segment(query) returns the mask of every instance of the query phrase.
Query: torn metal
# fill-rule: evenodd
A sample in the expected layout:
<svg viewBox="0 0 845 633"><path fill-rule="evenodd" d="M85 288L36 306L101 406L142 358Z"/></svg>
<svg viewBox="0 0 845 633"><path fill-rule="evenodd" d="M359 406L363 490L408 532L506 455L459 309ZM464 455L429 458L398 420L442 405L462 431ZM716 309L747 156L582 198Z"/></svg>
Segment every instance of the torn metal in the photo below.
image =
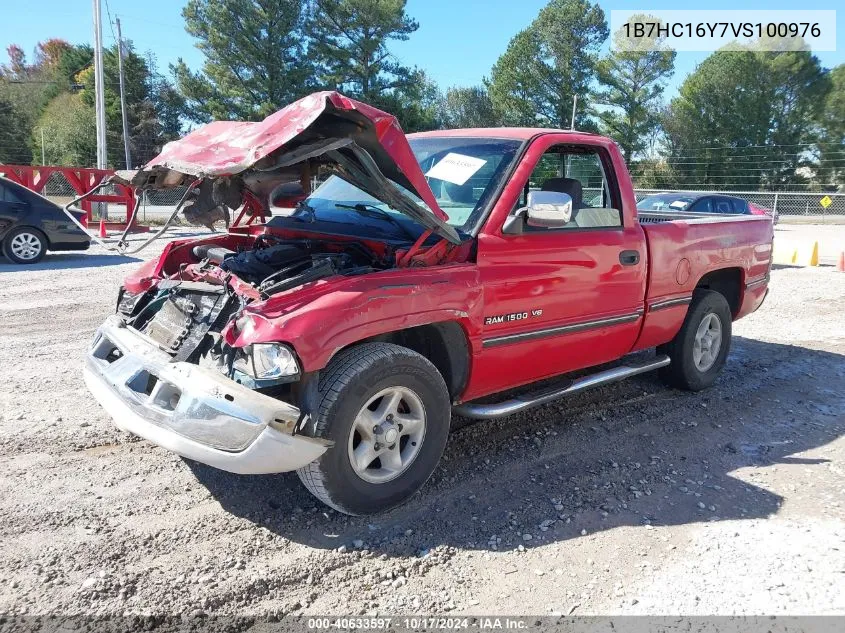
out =
<svg viewBox="0 0 845 633"><path fill-rule="evenodd" d="M461 243L456 230L447 223L448 217L439 207L402 130L393 116L335 92L320 92L301 99L258 123L217 121L199 128L180 140L167 144L159 155L138 171L119 173L114 177L141 189L161 189L185 185L198 179L202 182L184 211L200 221L226 215L228 209L238 209L249 191L266 208L270 207L274 192L292 183L299 184L306 195L310 190L311 176L320 168L327 168L369 194L410 217L427 229L453 243ZM416 196L425 206L418 203L412 196Z"/></svg>

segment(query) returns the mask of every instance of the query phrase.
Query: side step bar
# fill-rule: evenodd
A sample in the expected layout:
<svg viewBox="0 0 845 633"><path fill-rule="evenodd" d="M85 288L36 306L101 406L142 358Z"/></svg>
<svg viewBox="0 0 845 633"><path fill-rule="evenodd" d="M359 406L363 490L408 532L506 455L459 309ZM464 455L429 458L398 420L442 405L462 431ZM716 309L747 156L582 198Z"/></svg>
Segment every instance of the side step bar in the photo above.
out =
<svg viewBox="0 0 845 633"><path fill-rule="evenodd" d="M454 413L468 418L483 419L494 419L514 414L549 402L568 395L644 373L669 365L670 361L669 356L661 355L648 362L635 365L624 365L603 371L571 381L566 386L540 391L523 394L512 399L497 403L483 404L465 403L458 405L453 408Z"/></svg>

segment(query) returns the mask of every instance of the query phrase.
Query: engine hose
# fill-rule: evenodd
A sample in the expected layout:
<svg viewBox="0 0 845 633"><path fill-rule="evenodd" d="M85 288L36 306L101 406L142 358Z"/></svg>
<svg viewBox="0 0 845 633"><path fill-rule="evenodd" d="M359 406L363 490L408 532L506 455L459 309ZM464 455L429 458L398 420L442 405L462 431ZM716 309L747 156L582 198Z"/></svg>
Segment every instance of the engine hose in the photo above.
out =
<svg viewBox="0 0 845 633"><path fill-rule="evenodd" d="M265 288L260 291L263 298L267 298L273 294L330 276L336 274L336 270L330 259L325 259L314 263L312 267L288 279L280 281Z"/></svg>
<svg viewBox="0 0 845 633"><path fill-rule="evenodd" d="M130 249L126 238L135 219L140 205L140 196L137 197L131 215L127 220L126 226L117 242L108 243L96 235L91 235L93 240L110 252L116 252L122 255L130 255L138 253L164 234L168 230L187 200L189 195L202 180L197 179L190 184L165 223L156 233L144 241L137 247ZM111 179L106 179L89 191L71 201L62 208L64 212L74 224L84 231L88 230L73 214L70 209L112 182Z"/></svg>

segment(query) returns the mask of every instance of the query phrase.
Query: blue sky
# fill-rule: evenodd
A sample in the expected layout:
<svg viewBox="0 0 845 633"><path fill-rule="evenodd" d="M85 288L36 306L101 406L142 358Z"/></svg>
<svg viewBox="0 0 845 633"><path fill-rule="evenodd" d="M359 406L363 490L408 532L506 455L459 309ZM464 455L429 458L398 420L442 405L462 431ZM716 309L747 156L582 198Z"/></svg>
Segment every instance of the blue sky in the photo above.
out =
<svg viewBox="0 0 845 633"><path fill-rule="evenodd" d="M548 0L408 0L408 13L420 22L420 28L409 41L395 43L391 50L402 62L424 68L442 87L479 84L506 46L511 37L530 23ZM167 64L182 56L193 69L201 65L202 57L190 36L184 31L180 0L103 0L103 35L107 44L115 42L107 17L120 16L124 37L131 39L139 52L154 51L161 70L166 72ZM5 48L12 43L20 44L29 55L38 41L56 36L74 43L92 42L91 0L40 0L35 4L3 0L3 27L0 32L0 60L5 61ZM749 0L709 1L685 8L730 9L796 9L796 3L783 0L755 1ZM677 55L676 71L667 89L667 96L671 98L686 75L706 57L707 53L681 53ZM634 3L611 0L601 0L600 4L610 18L610 10L635 8L644 10L679 9L677 0L650 0ZM840 10L837 19L838 51L816 53L828 68L845 62L845 10ZM809 9L842 9L841 0L816 0L803 7Z"/></svg>

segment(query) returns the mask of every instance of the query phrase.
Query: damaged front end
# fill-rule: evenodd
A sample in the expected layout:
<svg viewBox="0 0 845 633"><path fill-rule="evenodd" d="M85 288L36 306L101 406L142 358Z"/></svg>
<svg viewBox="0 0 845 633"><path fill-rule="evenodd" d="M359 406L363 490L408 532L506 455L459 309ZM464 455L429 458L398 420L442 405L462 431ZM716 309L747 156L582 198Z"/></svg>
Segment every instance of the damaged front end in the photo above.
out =
<svg viewBox="0 0 845 633"><path fill-rule="evenodd" d="M122 428L190 458L236 473L265 473L295 470L318 458L331 443L299 433L309 422L309 412L300 405L309 382L292 347L282 342L249 342L256 319L254 306L275 295L329 277L341 277L374 271L375 255L354 244L345 246L314 240L230 235L200 242L171 243L157 265L165 267L157 278L146 277L143 269L120 290L115 313L99 328L88 354L85 376L90 390ZM167 275L166 266L176 266L176 273Z"/></svg>
<svg viewBox="0 0 845 633"><path fill-rule="evenodd" d="M217 121L201 127L179 141L167 144L161 153L138 171L120 173L118 177L140 189L186 188L184 213L196 221L212 223L222 212L227 218L236 208L252 204L268 210L278 192L296 189L306 197L316 176L335 176L408 216L426 230L401 246L384 240L331 237L315 232L290 230L232 231L227 235L194 242L174 242L166 247L154 271L141 282L127 283L118 302L118 313L127 325L157 343L178 362L189 362L213 368L232 380L255 389L278 387L297 378L296 359L284 348L243 349L227 344L226 333L240 330L237 317L248 304L331 277L359 275L404 266L440 263L466 246L442 212L395 117L331 91L307 96L258 123ZM432 233L442 237L438 244L423 246ZM368 210L350 206L366 218ZM426 255L414 258L423 249Z"/></svg>
<svg viewBox="0 0 845 633"><path fill-rule="evenodd" d="M292 185L297 188L300 200L310 193L312 182L317 175L334 174L405 215L448 242L459 245L461 239L438 204L395 117L335 92L321 92L305 97L258 123L217 121L199 128L181 140L170 143L141 170L118 172L118 179L139 189L163 189L184 186L196 186L185 206L184 215L195 223L210 225L243 205L269 210L275 194Z"/></svg>
<svg viewBox="0 0 845 633"><path fill-rule="evenodd" d="M130 326L118 315L111 317L98 329L87 359L84 377L89 390L114 419L117 426L188 458L234 473L257 474L295 470L318 458L331 445L325 441L296 434L296 429L302 418L302 412L293 405L238 384L217 372L189 362L175 360L172 354L156 341Z"/></svg>
<svg viewBox="0 0 845 633"><path fill-rule="evenodd" d="M280 340L253 335L263 321L262 308L284 293L297 298L303 289L403 266L417 266L443 262L468 249L439 207L399 126L392 116L334 93L319 93L295 103L260 123L214 122L169 145L142 169L117 176L142 190L187 186L185 215L204 224L246 206L269 208L278 190L294 188L307 195L316 174L337 176L417 222L424 229L417 239L405 242L321 233L308 228L264 226L233 230L211 238L169 242L158 261L148 262L127 278L119 296L115 313L99 328L88 355L85 376L88 387L120 427L192 459L237 473L281 472L302 467L320 456L331 443L299 433L309 422L307 399L315 374L305 374L293 347ZM425 244L433 233L441 238L437 245Z"/></svg>
<svg viewBox="0 0 845 633"><path fill-rule="evenodd" d="M147 337L169 353L175 362L184 361L212 369L237 383L253 389L269 390L276 397L288 397L290 384L299 379L301 371L293 350L282 344L269 343L234 345L234 338L251 340L252 312L245 309L277 295L325 280L362 275L390 268L392 259L387 249L382 255L357 242L346 243L315 239L295 239L267 234L255 236L228 236L198 244L178 243L159 261L175 272L158 279L146 278L145 283L129 282L120 292L116 312L126 325Z"/></svg>

